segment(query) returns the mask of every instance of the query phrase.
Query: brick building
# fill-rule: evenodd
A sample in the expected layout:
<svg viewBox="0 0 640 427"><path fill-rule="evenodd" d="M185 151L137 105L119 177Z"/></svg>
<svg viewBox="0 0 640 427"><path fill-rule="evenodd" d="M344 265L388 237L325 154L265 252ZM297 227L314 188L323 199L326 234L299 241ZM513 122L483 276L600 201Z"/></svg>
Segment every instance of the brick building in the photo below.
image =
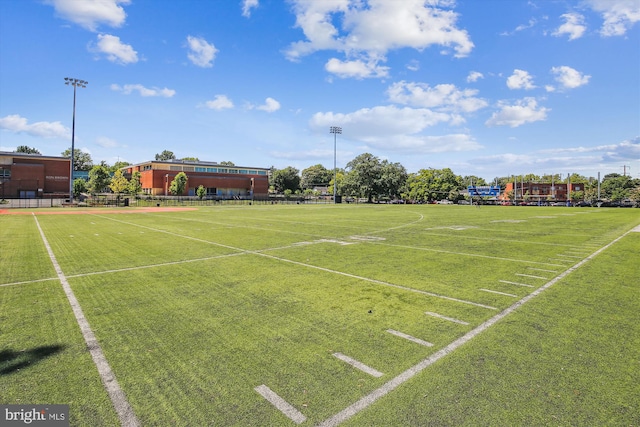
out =
<svg viewBox="0 0 640 427"><path fill-rule="evenodd" d="M559 202L564 202L568 200L568 197L572 192L585 190L585 184L581 183L570 184L564 183L545 183L523 182L507 182L504 192L499 197L500 200L509 200L508 194L513 193L515 200L521 201L526 197L532 202L546 202L550 201Z"/></svg>
<svg viewBox="0 0 640 427"><path fill-rule="evenodd" d="M126 178L130 179L134 172L140 172L142 189L143 193L150 195L170 195L169 189L172 181L178 173L183 172L187 175L188 179L184 195L194 196L197 188L201 185L207 190L207 197L224 199L233 198L268 197L269 181L269 169L252 167L228 166L212 162L177 160L167 161L150 161L128 166L121 169Z"/></svg>
<svg viewBox="0 0 640 427"><path fill-rule="evenodd" d="M70 158L11 152L0 152L0 198L6 199L19 198L65 198L69 197Z"/></svg>

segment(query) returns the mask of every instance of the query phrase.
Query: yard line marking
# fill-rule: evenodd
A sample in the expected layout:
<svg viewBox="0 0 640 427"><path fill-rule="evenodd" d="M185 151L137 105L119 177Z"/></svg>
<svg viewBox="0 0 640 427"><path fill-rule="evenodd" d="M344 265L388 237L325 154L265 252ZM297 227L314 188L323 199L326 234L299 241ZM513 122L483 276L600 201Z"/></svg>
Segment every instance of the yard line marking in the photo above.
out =
<svg viewBox="0 0 640 427"><path fill-rule="evenodd" d="M283 258L255 251L251 253L289 263L341 275L372 283L396 288L408 291L456 302L475 306L492 310L497 310L497 308L490 306L456 298L446 296L430 292L404 286L378 280L330 269Z"/></svg>
<svg viewBox="0 0 640 427"><path fill-rule="evenodd" d="M59 278L57 277L52 277L54 278L49 278L33 280L29 281L17 282L2 284L0 284L0 287L9 286L21 285L34 283L47 281L56 280Z"/></svg>
<svg viewBox="0 0 640 427"><path fill-rule="evenodd" d="M138 427L140 424L127 399L125 394L120 387L114 374L83 312L81 307L66 278L39 223L37 216L33 214L38 229L50 259L55 269L71 307L88 349L96 366L104 386L118 415L122 426L131 427Z"/></svg>
<svg viewBox="0 0 640 427"><path fill-rule="evenodd" d="M346 408L320 423L317 427L334 427L349 419L398 387L442 358L451 353L489 328L505 317L571 273L620 240L632 231L628 231L564 271L539 288L535 290L510 306L465 334L448 345L392 379Z"/></svg>
<svg viewBox="0 0 640 427"><path fill-rule="evenodd" d="M294 407L287 402L265 385L261 385L254 388L254 390L264 397L268 401L279 410L286 416L297 424L300 424L306 421L306 416L299 411Z"/></svg>
<svg viewBox="0 0 640 427"><path fill-rule="evenodd" d="M418 344L429 347L433 346L434 344L401 332L392 329L388 329L387 332L399 337L403 338Z"/></svg>
<svg viewBox="0 0 640 427"><path fill-rule="evenodd" d="M498 291L481 288L480 290L483 291L496 294L513 297L517 297L517 295L506 293Z"/></svg>
<svg viewBox="0 0 640 427"><path fill-rule="evenodd" d="M562 267L567 267L561 264L556 264L545 262L534 261L528 260L522 260L510 258L498 257L486 255L467 253L456 252L444 250L423 247L419 247L406 245L400 245L387 243L377 242L370 242L371 244L403 248L427 251L439 253L443 253L455 255L460 256L465 256L498 260L504 261L521 263L528 264L536 264L549 266Z"/></svg>
<svg viewBox="0 0 640 427"><path fill-rule="evenodd" d="M514 274L517 276L524 277L534 278L539 279L543 279L548 280L548 278L540 276L531 275L519 273Z"/></svg>
<svg viewBox="0 0 640 427"><path fill-rule="evenodd" d="M425 312L425 314L434 317L449 321L463 325L469 325L469 323L464 321L449 317L432 312Z"/></svg>
<svg viewBox="0 0 640 427"><path fill-rule="evenodd" d="M483 237L460 235L456 235L456 239L484 240L491 241L499 242L520 243L525 243L529 245L538 245L555 246L566 247L570 248L575 246L572 244L551 243L547 242L539 242L523 240L516 240L507 238ZM451 237L451 234L438 233L434 233L430 232L428 233L421 233L421 235L437 236L442 237ZM435 227L430 229L436 229Z"/></svg>
<svg viewBox="0 0 640 427"><path fill-rule="evenodd" d="M334 353L333 352L333 356L366 373L377 378L383 376L384 374L350 357L338 352Z"/></svg>
<svg viewBox="0 0 640 427"><path fill-rule="evenodd" d="M538 271L548 272L552 273L556 273L556 271L554 270L543 269L539 268L531 267L527 267L528 269Z"/></svg>
<svg viewBox="0 0 640 427"><path fill-rule="evenodd" d="M580 259L583 257L581 256L565 254L558 254L558 256L563 257L578 259Z"/></svg>
<svg viewBox="0 0 640 427"><path fill-rule="evenodd" d="M499 280L500 283L502 283L514 285L528 287L535 287L532 285L515 282L503 280Z"/></svg>
<svg viewBox="0 0 640 427"><path fill-rule="evenodd" d="M271 249L247 250L206 240L167 231L160 229L155 229L150 227L128 222L107 217L105 219L140 227L154 231L201 242L227 248L245 254L253 254L293 264L328 272L362 280L381 285L393 287L434 297L471 305L492 310L498 310L495 307L455 298L403 286L351 274L313 265L291 260L267 254L262 252ZM101 215L95 215L101 217Z"/></svg>

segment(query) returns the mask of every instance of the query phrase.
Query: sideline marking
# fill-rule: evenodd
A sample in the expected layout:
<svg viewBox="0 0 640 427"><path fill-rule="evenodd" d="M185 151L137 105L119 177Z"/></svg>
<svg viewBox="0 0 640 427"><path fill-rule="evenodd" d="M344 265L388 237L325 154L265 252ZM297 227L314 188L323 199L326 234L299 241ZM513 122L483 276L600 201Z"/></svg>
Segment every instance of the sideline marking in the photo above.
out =
<svg viewBox="0 0 640 427"><path fill-rule="evenodd" d="M399 337L403 338L418 344L429 347L433 346L434 344L401 332L396 330L388 329L387 332Z"/></svg>
<svg viewBox="0 0 640 427"><path fill-rule="evenodd" d="M437 313L431 312L425 312L425 314L434 317L439 318L445 320L463 325L469 325L469 323L464 321L449 317L441 315Z"/></svg>
<svg viewBox="0 0 640 427"><path fill-rule="evenodd" d="M517 297L517 295L506 293L498 291L481 288L479 290L491 293L507 296L513 297Z"/></svg>
<svg viewBox="0 0 640 427"><path fill-rule="evenodd" d="M502 283L514 285L520 286L531 287L533 288L534 286L532 285L520 283L509 281L503 280L499 280L500 283Z"/></svg>
<svg viewBox="0 0 640 427"><path fill-rule="evenodd" d="M125 394L120 387L114 374L82 310L80 305L73 292L61 268L43 231L34 212L33 216L51 261L55 269L71 307L88 349L96 366L104 386L118 415L122 426L130 427L138 427L140 424L127 399Z"/></svg>
<svg viewBox="0 0 640 427"><path fill-rule="evenodd" d="M383 376L384 374L350 357L338 352L334 353L333 352L333 356L366 373L377 378Z"/></svg>
<svg viewBox="0 0 640 427"><path fill-rule="evenodd" d="M442 358L451 353L461 346L489 328L508 315L574 271L579 268L630 233L628 231L566 270L501 312L476 327L440 350L400 374L362 398L319 424L318 427L333 427L338 425L370 406L376 401L389 393Z"/></svg>
<svg viewBox="0 0 640 427"><path fill-rule="evenodd" d="M294 407L287 402L265 385L261 385L254 388L254 390L264 397L268 401L279 410L286 416L297 424L300 424L306 421L306 416L299 411Z"/></svg>

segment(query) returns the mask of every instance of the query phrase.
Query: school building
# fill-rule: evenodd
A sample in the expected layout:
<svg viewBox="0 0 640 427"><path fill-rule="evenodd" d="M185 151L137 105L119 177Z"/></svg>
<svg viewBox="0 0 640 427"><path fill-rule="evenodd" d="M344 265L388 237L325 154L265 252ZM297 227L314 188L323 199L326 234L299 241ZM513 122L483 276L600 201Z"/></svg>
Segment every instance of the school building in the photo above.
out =
<svg viewBox="0 0 640 427"><path fill-rule="evenodd" d="M171 195L170 186L176 175L181 172L185 173L188 179L186 188L183 195L194 196L197 188L202 185L206 190L207 197L224 199L233 198L268 198L269 180L269 169L264 168L233 166L222 165L214 162L180 160L175 159L166 161L149 161L121 168L126 179L130 179L134 172L139 172L141 176L142 193L155 196L164 196Z"/></svg>
<svg viewBox="0 0 640 427"><path fill-rule="evenodd" d="M70 158L32 154L8 152L0 152L0 199L29 198L65 198L69 197Z"/></svg>
<svg viewBox="0 0 640 427"><path fill-rule="evenodd" d="M505 201L509 200L509 194L513 194L513 200L523 200L526 196L530 202L562 202L567 201L572 191L585 191L585 184L581 183L572 184L562 183L554 183L516 182L507 183L504 191L498 198Z"/></svg>

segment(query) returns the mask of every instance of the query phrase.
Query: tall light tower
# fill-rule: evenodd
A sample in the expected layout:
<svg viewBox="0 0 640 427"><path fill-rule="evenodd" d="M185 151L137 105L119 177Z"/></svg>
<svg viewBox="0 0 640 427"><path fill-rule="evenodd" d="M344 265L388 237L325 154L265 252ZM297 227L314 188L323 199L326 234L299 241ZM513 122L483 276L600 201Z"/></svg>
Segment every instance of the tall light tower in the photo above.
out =
<svg viewBox="0 0 640 427"><path fill-rule="evenodd" d="M74 169L75 129L75 120L76 98L76 88L78 87L85 88L88 82L80 79L65 77L65 84L73 86L74 89L73 104L72 136L71 156L70 173L70 202L73 203L73 173Z"/></svg>
<svg viewBox="0 0 640 427"><path fill-rule="evenodd" d="M337 145L337 134L342 134L342 127L332 126L330 128L330 133L335 135L334 136L334 185L333 192L334 200L334 204L336 203L337 189L337 172L336 157L337 149L336 151Z"/></svg>

